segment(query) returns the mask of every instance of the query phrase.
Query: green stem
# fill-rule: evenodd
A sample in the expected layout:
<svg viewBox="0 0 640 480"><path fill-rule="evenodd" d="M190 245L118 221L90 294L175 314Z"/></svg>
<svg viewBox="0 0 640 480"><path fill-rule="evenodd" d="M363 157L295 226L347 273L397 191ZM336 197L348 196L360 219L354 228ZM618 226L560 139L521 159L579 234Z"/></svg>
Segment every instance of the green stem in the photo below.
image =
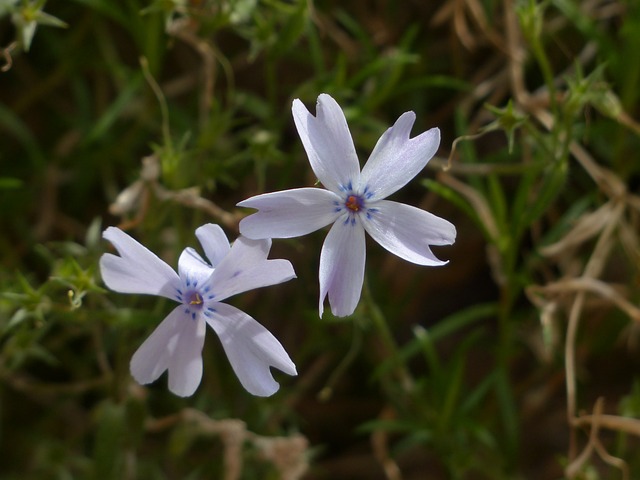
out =
<svg viewBox="0 0 640 480"><path fill-rule="evenodd" d="M498 314L499 335L496 356L497 367L496 386L496 392L499 404L506 440L505 445L511 466L515 465L518 449L518 432L519 422L512 389L510 373L510 361L512 357L513 345L513 322L512 315L514 302L517 295L516 279L514 274L517 254L515 246L519 244L519 239L514 239L508 250L503 252L504 264L504 274L505 282L501 289L501 295Z"/></svg>
<svg viewBox="0 0 640 480"><path fill-rule="evenodd" d="M559 112L554 81L555 79L552 68L538 35L530 39L534 55L540 67L544 80L544 81L549 93L551 108L556 119Z"/></svg>
<svg viewBox="0 0 640 480"><path fill-rule="evenodd" d="M399 363L400 355L399 348L382 311L373 299L366 279L363 286L363 293L362 298L370 313L370 318L380 339L381 339L385 350L384 355L385 358L390 358L393 363L392 373L400 382L404 391L408 392L412 390L414 382L409 372L403 364Z"/></svg>
<svg viewBox="0 0 640 480"><path fill-rule="evenodd" d="M517 437L517 422L509 421L509 419L516 420L515 409L513 405L513 399L511 395L510 376L510 362L512 351L512 328L510 292L507 289L503 290L501 306L498 319L499 323L499 339L497 356L499 369L502 377L501 380L505 382L505 386L509 392L509 399L503 398L502 401L509 400L503 403L503 407L510 407L504 412L505 420L505 428L507 432L507 438L512 442L516 441Z"/></svg>

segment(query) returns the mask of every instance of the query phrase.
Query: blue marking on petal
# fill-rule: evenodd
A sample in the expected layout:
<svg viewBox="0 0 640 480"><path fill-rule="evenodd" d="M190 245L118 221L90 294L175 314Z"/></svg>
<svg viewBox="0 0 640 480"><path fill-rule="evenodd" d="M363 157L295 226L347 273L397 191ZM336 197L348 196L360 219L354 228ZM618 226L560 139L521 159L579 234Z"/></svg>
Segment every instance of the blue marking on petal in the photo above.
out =
<svg viewBox="0 0 640 480"><path fill-rule="evenodd" d="M182 296L180 295L176 295L176 297L175 297L177 301L182 302L183 300L182 301Z"/></svg>
<svg viewBox="0 0 640 480"><path fill-rule="evenodd" d="M190 280L188 276L187 275L186 282L186 286L189 287L190 285Z"/></svg>
<svg viewBox="0 0 640 480"><path fill-rule="evenodd" d="M176 290L181 296L183 293L180 289L176 288Z"/></svg>
<svg viewBox="0 0 640 480"><path fill-rule="evenodd" d="M373 195L373 192L365 192L365 195L366 199L370 199Z"/></svg>
<svg viewBox="0 0 640 480"><path fill-rule="evenodd" d="M203 312L206 317L208 318L212 318L212 316L210 312L206 311Z"/></svg>
<svg viewBox="0 0 640 480"><path fill-rule="evenodd" d="M190 314L191 313L189 308L186 308L185 311L186 314Z"/></svg>
<svg viewBox="0 0 640 480"><path fill-rule="evenodd" d="M204 290L205 293L208 293L209 292L211 288L210 286L206 286Z"/></svg>
<svg viewBox="0 0 640 480"><path fill-rule="evenodd" d="M211 307L207 307L207 311L212 312L216 312L216 310L215 309Z"/></svg>
<svg viewBox="0 0 640 480"><path fill-rule="evenodd" d="M347 225L349 223L350 219L348 216L343 223L345 225Z"/></svg>
<svg viewBox="0 0 640 480"><path fill-rule="evenodd" d="M242 271L240 270L236 270L238 271L235 271L231 278L234 278L241 274Z"/></svg>
<svg viewBox="0 0 640 480"><path fill-rule="evenodd" d="M356 220L354 215L352 218L351 216L351 225L355 225L356 224Z"/></svg>
<svg viewBox="0 0 640 480"><path fill-rule="evenodd" d="M338 207L334 209L335 212L339 212L343 210L339 207Z"/></svg>
<svg viewBox="0 0 640 480"><path fill-rule="evenodd" d="M368 211L367 210L366 217L366 218L370 220L372 217L370 212Z"/></svg>
<svg viewBox="0 0 640 480"><path fill-rule="evenodd" d="M196 315L194 311L191 315L192 316L192 320L195 320Z"/></svg>
<svg viewBox="0 0 640 480"><path fill-rule="evenodd" d="M351 179L348 184L348 189L350 192L353 188Z"/></svg>
<svg viewBox="0 0 640 480"><path fill-rule="evenodd" d="M210 295L206 298L209 300L210 300L214 299L215 295L213 294Z"/></svg>
<svg viewBox="0 0 640 480"><path fill-rule="evenodd" d="M196 279L193 284L194 288L197 287L198 282Z"/></svg>

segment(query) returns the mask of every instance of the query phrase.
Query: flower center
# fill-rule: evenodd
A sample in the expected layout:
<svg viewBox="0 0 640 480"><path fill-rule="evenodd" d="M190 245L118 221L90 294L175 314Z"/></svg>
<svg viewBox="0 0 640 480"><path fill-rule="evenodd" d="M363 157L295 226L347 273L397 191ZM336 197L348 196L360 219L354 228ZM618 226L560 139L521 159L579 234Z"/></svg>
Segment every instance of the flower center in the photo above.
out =
<svg viewBox="0 0 640 480"><path fill-rule="evenodd" d="M346 200L345 203L345 207L354 212L358 212L364 207L362 199L359 196L355 195L349 195Z"/></svg>
<svg viewBox="0 0 640 480"><path fill-rule="evenodd" d="M184 297L186 301L184 302L187 307L192 307L197 311L201 309L204 303L204 299L202 298L202 294L197 290L192 290L188 293Z"/></svg>
<svg viewBox="0 0 640 480"><path fill-rule="evenodd" d="M203 299L199 292L195 291L193 292L192 292L188 295L187 300L188 305L199 306L203 305Z"/></svg>

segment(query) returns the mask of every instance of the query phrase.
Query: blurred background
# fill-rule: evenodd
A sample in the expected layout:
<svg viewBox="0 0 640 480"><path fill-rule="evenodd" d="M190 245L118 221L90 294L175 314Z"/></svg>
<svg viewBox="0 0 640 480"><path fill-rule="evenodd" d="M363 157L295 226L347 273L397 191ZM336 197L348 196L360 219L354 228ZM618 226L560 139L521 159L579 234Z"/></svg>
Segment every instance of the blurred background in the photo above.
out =
<svg viewBox="0 0 640 480"><path fill-rule="evenodd" d="M640 195L640 61L640 3L636 0L441 0L333 0L0 0L0 478L5 479L618 479L640 478L640 351ZM428 167L392 199L424 208L456 224L456 245L433 249L448 265L436 268L417 267L390 254L369 239L365 289L354 316L318 318L318 263L325 232L273 243L271 258L289 258L299 278L286 284L241 294L228 302L252 315L279 338L298 367L298 378L275 373L282 389L271 398L254 398L239 386L216 336L209 331L204 345L204 378L194 397L179 399L166 389L166 375L150 386L138 386L127 371L131 355L174 305L160 298L109 293L99 278L98 258L111 247L100 237L105 227L117 224L174 267L185 246L199 247L193 231L204 223L219 223L233 240L241 218L251 212L234 207L240 200L265 192L316 184L291 118L291 100L299 97L313 113L318 94L330 93L344 109L362 164L380 136L405 110L417 113L413 136L437 125L442 145Z"/></svg>

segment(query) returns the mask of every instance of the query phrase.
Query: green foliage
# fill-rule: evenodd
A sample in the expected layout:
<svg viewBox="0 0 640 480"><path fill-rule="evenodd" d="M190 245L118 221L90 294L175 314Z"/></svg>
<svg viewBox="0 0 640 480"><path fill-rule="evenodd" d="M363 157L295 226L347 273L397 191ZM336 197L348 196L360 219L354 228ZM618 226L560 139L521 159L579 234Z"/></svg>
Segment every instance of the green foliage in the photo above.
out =
<svg viewBox="0 0 640 480"><path fill-rule="evenodd" d="M410 2L243 0L78 0L72 1L0 0L0 333L0 479L303 478L392 478L397 469L407 478L500 479L531 478L637 478L640 389L637 379L639 236L640 65L633 61L640 46L639 2L520 1ZM214 334L207 336L203 382L193 398L180 399L167 392L165 376L150 386L138 386L128 373L131 354L172 307L168 300L108 292L100 279L98 260L110 247L100 239L106 225L120 225L174 267L183 248L197 245L193 230L205 222L220 223L233 240L244 212L234 206L249 195L315 184L291 117L291 101L299 97L311 110L319 93L329 92L343 106L362 162L399 114L413 109L417 118L412 137L436 125L441 129L440 156L397 197L451 220L459 231L456 246L436 249L450 263L437 269L420 268L392 257L376 245L368 249L368 277L359 309L349 319L317 318L317 266L324 233L273 242L272 257L292 260L298 280L232 300L280 337L298 367L298 378L277 377L282 389L269 399L251 397L239 385ZM599 446L588 435L595 428Z"/></svg>

